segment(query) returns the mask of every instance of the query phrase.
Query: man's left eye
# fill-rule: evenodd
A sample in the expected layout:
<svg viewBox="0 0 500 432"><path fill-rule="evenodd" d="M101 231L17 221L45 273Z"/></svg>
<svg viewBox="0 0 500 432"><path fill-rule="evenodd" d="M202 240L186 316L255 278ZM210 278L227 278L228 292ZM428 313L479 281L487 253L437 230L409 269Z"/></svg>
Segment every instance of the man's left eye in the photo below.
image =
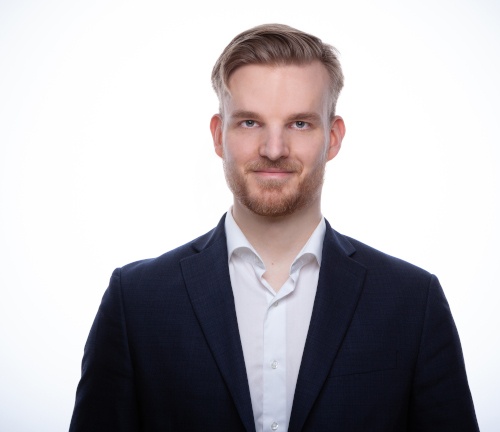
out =
<svg viewBox="0 0 500 432"><path fill-rule="evenodd" d="M302 121L295 121L294 124L295 127L299 129L303 129L307 127L309 125L306 122Z"/></svg>

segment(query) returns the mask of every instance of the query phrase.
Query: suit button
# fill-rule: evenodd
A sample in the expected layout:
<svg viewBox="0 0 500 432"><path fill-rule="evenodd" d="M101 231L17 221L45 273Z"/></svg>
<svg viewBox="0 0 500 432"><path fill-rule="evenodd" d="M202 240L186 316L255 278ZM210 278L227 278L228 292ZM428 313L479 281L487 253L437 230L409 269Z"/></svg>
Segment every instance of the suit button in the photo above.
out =
<svg viewBox="0 0 500 432"><path fill-rule="evenodd" d="M271 428L274 432L275 431L277 430L279 425L277 424L279 423L273 422L271 426Z"/></svg>

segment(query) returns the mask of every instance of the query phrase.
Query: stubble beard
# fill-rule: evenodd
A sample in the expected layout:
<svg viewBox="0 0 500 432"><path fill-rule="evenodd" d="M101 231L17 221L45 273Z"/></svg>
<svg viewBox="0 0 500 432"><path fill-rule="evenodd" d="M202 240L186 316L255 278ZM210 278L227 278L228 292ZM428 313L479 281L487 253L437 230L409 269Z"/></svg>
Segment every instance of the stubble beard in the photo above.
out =
<svg viewBox="0 0 500 432"><path fill-rule="evenodd" d="M295 189L289 191L289 179L258 179L256 190L251 191L247 180L249 173L269 168L293 172L298 177L303 171L303 165L297 161L289 160L283 160L273 161L265 159L249 162L244 168L244 174L240 173L237 168L224 159L224 171L227 183L236 200L257 215L269 217L279 217L291 215L297 211L306 207L320 195L324 179L326 160L320 161L310 174L303 178Z"/></svg>

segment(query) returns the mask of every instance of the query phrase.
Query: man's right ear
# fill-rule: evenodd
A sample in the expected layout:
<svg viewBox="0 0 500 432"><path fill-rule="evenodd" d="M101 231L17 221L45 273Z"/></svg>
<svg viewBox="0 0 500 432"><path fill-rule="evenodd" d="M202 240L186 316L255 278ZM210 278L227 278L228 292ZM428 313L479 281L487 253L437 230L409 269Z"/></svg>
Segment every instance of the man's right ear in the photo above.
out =
<svg viewBox="0 0 500 432"><path fill-rule="evenodd" d="M222 118L220 114L216 114L212 116L210 123L210 128L213 139L214 149L217 155L222 158L223 157L222 138L222 131L223 123Z"/></svg>

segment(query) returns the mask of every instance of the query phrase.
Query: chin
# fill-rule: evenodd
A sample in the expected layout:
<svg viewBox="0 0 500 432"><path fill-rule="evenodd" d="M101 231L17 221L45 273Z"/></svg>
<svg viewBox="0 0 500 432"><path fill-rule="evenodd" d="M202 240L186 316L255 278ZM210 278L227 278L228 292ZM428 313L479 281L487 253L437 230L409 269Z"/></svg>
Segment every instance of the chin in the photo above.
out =
<svg viewBox="0 0 500 432"><path fill-rule="evenodd" d="M247 195L238 197L240 203L254 213L260 216L271 217L279 217L288 216L305 207L311 202L312 196L305 196L298 194L268 193L264 193L266 196L259 195L258 197Z"/></svg>

